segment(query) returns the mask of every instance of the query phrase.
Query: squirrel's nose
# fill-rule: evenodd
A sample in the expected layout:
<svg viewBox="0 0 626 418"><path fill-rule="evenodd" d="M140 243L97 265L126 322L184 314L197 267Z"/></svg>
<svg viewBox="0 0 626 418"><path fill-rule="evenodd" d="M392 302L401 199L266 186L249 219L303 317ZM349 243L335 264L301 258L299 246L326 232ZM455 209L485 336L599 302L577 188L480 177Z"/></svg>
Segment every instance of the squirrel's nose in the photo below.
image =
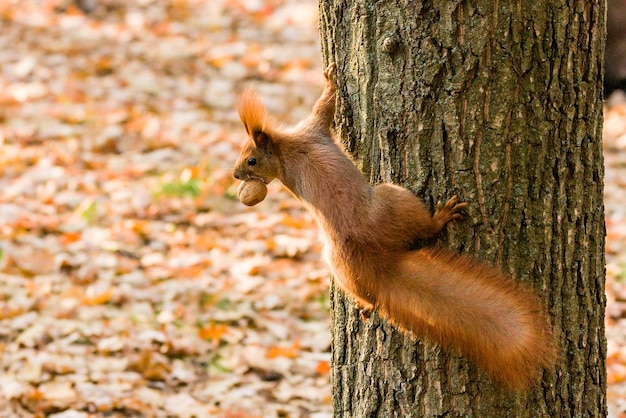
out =
<svg viewBox="0 0 626 418"><path fill-rule="evenodd" d="M236 171L234 172L233 173L233 177L239 180L240 180L240 174Z"/></svg>

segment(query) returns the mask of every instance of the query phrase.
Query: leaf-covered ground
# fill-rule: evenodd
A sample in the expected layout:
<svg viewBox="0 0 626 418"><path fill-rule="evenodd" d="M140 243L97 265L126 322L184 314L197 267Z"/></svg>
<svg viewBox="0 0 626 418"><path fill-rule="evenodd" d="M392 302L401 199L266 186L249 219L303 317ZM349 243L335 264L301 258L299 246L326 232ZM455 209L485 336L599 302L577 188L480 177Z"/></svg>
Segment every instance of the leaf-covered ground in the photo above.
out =
<svg viewBox="0 0 626 418"><path fill-rule="evenodd" d="M606 249L607 271L606 282L607 304L606 317L608 348L607 357L608 395L610 417L626 418L626 94L620 90L611 95L605 108L605 118L603 135L605 163L605 207L607 236L606 237Z"/></svg>
<svg viewBox="0 0 626 418"><path fill-rule="evenodd" d="M230 171L244 136L235 110L238 93L253 81L271 111L287 122L295 122L307 113L323 85L314 0L116 0L82 1L96 7L87 15L68 0L0 1L0 417L50 416L59 418L121 416L162 417L330 417L328 272L319 259L320 245L312 219L278 184L271 185L267 200L250 210L234 198L236 187ZM606 132L609 326L609 394L616 416L626 409L626 316L625 253L621 250L625 237L626 104L618 100L607 112Z"/></svg>
<svg viewBox="0 0 626 418"><path fill-rule="evenodd" d="M231 169L244 135L235 111L237 96L246 83L255 82L271 109L291 121L303 116L323 84L316 28L316 6L313 2L281 1L142 1L102 1L89 16L63 1L0 2L0 233L2 237L0 274L0 416L85 417L89 416L266 417L329 416L329 318L327 298L328 272L319 260L317 233L308 214L276 184L266 202L251 210L236 201Z"/></svg>

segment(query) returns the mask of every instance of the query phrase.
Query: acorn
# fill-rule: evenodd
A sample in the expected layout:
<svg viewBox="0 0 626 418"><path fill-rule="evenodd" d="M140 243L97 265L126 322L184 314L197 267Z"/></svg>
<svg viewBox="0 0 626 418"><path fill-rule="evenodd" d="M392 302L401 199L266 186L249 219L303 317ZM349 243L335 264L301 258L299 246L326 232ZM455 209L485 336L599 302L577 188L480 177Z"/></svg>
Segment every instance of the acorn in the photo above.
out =
<svg viewBox="0 0 626 418"><path fill-rule="evenodd" d="M239 200L245 205L249 206L253 206L259 203L264 200L267 194L267 188L264 182L255 178L251 179L243 182L239 185L237 193Z"/></svg>

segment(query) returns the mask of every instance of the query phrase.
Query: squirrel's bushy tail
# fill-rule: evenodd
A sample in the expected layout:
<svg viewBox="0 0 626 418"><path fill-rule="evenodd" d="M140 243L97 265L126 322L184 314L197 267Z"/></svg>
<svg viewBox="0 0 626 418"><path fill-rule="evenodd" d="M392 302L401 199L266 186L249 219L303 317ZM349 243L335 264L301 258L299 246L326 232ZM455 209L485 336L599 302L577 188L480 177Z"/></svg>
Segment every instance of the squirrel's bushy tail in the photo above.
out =
<svg viewBox="0 0 626 418"><path fill-rule="evenodd" d="M377 301L379 311L395 325L418 336L426 336L446 348L451 348L472 359L495 379L512 388L523 389L539 378L540 371L553 365L557 357L555 343L548 318L539 298L496 269L482 264L475 260L440 248L425 248L407 253L400 262L398 277Z"/></svg>

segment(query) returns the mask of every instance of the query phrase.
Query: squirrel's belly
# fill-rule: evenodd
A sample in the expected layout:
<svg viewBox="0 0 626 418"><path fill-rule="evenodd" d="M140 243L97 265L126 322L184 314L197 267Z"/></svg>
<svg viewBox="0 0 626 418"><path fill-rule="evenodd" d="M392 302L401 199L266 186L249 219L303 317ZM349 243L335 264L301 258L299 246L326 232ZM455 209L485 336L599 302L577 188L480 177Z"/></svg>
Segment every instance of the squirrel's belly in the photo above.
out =
<svg viewBox="0 0 626 418"><path fill-rule="evenodd" d="M329 267L335 281L338 285L364 308L371 309L376 303L375 293L359 284L368 283L368 280L358 279L363 272L348 265L339 252L326 242L322 252L323 259Z"/></svg>

